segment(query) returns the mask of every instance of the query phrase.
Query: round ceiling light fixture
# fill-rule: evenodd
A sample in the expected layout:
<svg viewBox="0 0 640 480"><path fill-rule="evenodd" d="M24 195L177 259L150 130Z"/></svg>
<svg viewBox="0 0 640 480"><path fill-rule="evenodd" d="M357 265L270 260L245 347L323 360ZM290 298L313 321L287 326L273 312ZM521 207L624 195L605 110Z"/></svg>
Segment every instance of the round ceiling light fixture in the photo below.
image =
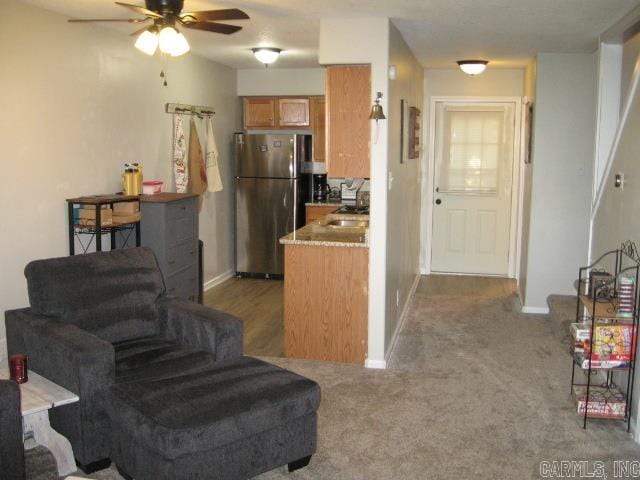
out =
<svg viewBox="0 0 640 480"><path fill-rule="evenodd" d="M272 48L260 47L258 48L253 48L252 50L257 60L264 64L266 66L276 61L283 49L276 48Z"/></svg>
<svg viewBox="0 0 640 480"><path fill-rule="evenodd" d="M485 70L487 65L490 62L483 60L461 60L456 62L461 70L465 73L473 76L480 74Z"/></svg>

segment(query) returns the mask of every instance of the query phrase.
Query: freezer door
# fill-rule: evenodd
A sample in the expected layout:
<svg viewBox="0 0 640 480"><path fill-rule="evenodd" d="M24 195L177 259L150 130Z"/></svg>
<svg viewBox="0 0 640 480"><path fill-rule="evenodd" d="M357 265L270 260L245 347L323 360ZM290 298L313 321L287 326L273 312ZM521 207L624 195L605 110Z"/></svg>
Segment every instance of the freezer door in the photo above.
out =
<svg viewBox="0 0 640 480"><path fill-rule="evenodd" d="M291 179L236 178L236 272L245 273L284 275L284 246L278 242L281 237L295 230L299 224L300 208L298 204L299 198L299 180Z"/></svg>
<svg viewBox="0 0 640 480"><path fill-rule="evenodd" d="M235 134L236 166L236 177L263 178L292 178L297 177L300 170L299 157L296 153L296 139L294 134Z"/></svg>

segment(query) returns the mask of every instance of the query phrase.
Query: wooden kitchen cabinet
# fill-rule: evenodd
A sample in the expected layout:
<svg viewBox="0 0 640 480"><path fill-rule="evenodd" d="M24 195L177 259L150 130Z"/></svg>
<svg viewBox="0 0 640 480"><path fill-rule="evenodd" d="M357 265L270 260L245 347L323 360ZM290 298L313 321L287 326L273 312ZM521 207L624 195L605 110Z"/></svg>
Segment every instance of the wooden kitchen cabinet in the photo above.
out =
<svg viewBox="0 0 640 480"><path fill-rule="evenodd" d="M306 216L305 217L307 224L312 222L324 216L333 212L339 208L339 206L331 205L333 206L315 205L307 205L305 209Z"/></svg>
<svg viewBox="0 0 640 480"><path fill-rule="evenodd" d="M244 125L246 129L257 128L275 128L277 124L276 121L276 99L272 97L245 97L243 101L244 111Z"/></svg>
<svg viewBox="0 0 640 480"><path fill-rule="evenodd" d="M321 97L311 97L312 130L313 140L312 153L313 161L320 162L325 162L326 123L325 118L325 105L326 107L325 96Z"/></svg>
<svg viewBox="0 0 640 480"><path fill-rule="evenodd" d="M310 105L309 98L278 98L278 125L281 127L310 127Z"/></svg>
<svg viewBox="0 0 640 480"><path fill-rule="evenodd" d="M370 178L370 135L371 121L369 117L373 101L371 91L371 66L331 66L326 68L326 100L327 104L326 153L327 172L329 177L348 178Z"/></svg>
<svg viewBox="0 0 640 480"><path fill-rule="evenodd" d="M349 363L364 364L368 346L368 248L331 247L287 244L285 248L284 325L284 346L285 356L290 357Z"/></svg>
<svg viewBox="0 0 640 480"><path fill-rule="evenodd" d="M244 129L307 129L311 127L311 102L310 97L244 97L243 102L244 124Z"/></svg>

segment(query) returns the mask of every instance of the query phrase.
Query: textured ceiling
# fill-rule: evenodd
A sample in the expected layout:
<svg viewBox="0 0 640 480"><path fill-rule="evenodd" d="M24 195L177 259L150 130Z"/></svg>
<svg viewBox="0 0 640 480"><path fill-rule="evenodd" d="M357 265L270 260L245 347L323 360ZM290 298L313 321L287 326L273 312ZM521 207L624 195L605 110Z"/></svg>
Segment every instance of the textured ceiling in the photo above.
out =
<svg viewBox="0 0 640 480"><path fill-rule="evenodd" d="M639 4L640 0L270 0L241 0L235 1L185 0L185 10L193 11L220 8L238 7L246 11L252 19L235 23L244 27L241 32L228 36L189 30L186 34L194 52L224 64L238 68L255 68L260 66L249 51L254 46L274 46L286 50L272 68L317 66L319 18L352 17L389 17L401 32L420 62L426 67L452 67L458 58L487 58L496 66L512 67L523 65L538 52L590 52L596 48L598 35ZM115 5L111 0L22 0L40 7L75 18L92 17L127 18L129 11ZM137 27L129 25L105 24L124 33L133 31ZM69 25L69 28L105 28L101 26L85 26ZM129 0L129 3L143 5L144 0Z"/></svg>

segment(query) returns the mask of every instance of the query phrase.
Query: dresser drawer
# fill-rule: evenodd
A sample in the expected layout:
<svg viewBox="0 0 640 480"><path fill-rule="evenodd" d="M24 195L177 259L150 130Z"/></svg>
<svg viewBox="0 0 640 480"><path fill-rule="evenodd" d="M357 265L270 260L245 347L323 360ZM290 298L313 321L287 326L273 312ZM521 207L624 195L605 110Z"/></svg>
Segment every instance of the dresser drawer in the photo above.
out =
<svg viewBox="0 0 640 480"><path fill-rule="evenodd" d="M166 277L165 280L167 294L181 298L197 301L199 292L198 283L198 268L197 263Z"/></svg>
<svg viewBox="0 0 640 480"><path fill-rule="evenodd" d="M196 209L196 198L192 198L167 204L166 209L166 239L169 246L173 246L184 241L191 239L197 239L197 225L198 217Z"/></svg>
<svg viewBox="0 0 640 480"><path fill-rule="evenodd" d="M172 246L167 249L166 255L167 269L166 274L171 275L183 269L188 266L197 265L198 263L198 240L192 237L191 239L181 242Z"/></svg>

